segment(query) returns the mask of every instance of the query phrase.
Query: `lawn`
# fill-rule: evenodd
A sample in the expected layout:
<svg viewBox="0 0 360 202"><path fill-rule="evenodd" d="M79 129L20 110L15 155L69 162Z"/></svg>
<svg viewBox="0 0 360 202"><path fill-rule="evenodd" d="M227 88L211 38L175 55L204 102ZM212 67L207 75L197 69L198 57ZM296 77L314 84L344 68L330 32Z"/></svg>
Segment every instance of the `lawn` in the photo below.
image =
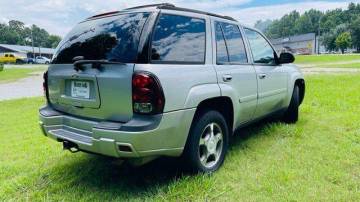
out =
<svg viewBox="0 0 360 202"><path fill-rule="evenodd" d="M200 175L192 176L181 172L174 160L161 159L143 167L135 168L125 165L121 165L115 160L108 158L81 153L72 154L61 150L61 145L42 136L38 124L38 108L44 103L43 98L34 98L0 102L0 117L4 117L0 123L0 201L14 200L35 201L43 200L62 201L106 201L110 200L165 201L169 200L180 201L186 200L245 201L360 201L360 85L359 74L341 75L313 75L307 77L306 99L301 107L300 121L295 125L289 125L277 122L265 122L248 127L242 130L233 138L227 158L222 168L212 175Z"/></svg>
<svg viewBox="0 0 360 202"><path fill-rule="evenodd" d="M7 68L2 71L0 71L0 83L5 83L15 81L19 79L27 77L32 73L37 72L41 72L45 71L46 68L44 67L34 67L32 68Z"/></svg>
<svg viewBox="0 0 360 202"><path fill-rule="evenodd" d="M356 63L342 64L323 64L315 65L316 67L327 68L360 68L360 62L354 62Z"/></svg>
<svg viewBox="0 0 360 202"><path fill-rule="evenodd" d="M328 54L326 55L297 55L296 58L295 63L298 64L312 64L331 63L346 63L354 61L354 63L360 63L360 54L346 54L342 55L336 54Z"/></svg>

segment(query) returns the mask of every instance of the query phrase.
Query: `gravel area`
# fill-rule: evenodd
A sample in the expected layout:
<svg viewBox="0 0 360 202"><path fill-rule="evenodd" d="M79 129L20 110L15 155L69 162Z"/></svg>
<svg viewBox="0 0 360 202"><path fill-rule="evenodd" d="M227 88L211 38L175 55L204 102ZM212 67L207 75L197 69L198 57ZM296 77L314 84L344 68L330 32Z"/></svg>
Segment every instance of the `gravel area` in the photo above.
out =
<svg viewBox="0 0 360 202"><path fill-rule="evenodd" d="M316 68L301 68L301 69L304 74L313 74L328 73L332 74L339 73L360 73L360 69L358 68L318 68L314 67Z"/></svg>
<svg viewBox="0 0 360 202"><path fill-rule="evenodd" d="M43 73L33 73L32 76L18 80L17 81L3 84L0 84L0 101L5 100L21 98L27 97L42 96L43 94L42 81L43 83L42 74Z"/></svg>

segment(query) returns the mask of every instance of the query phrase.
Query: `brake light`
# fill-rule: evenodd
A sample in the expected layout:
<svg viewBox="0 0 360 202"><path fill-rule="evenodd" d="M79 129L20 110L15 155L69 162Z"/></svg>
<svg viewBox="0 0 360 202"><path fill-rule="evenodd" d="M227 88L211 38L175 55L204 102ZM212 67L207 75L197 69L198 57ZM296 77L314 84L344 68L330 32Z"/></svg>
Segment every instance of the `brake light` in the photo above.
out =
<svg viewBox="0 0 360 202"><path fill-rule="evenodd" d="M45 96L47 101L49 102L49 98L48 85L48 71L46 71L43 75L43 88L44 96Z"/></svg>
<svg viewBox="0 0 360 202"><path fill-rule="evenodd" d="M159 81L155 76L148 72L134 72L132 79L132 91L133 111L134 113L143 114L157 114L162 113L164 108L165 100L162 88Z"/></svg>

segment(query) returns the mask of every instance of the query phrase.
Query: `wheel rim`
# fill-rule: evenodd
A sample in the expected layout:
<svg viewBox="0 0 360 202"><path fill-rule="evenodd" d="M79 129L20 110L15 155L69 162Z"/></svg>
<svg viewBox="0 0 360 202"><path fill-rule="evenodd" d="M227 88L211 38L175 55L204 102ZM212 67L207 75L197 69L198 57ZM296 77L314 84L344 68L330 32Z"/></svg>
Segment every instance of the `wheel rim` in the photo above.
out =
<svg viewBox="0 0 360 202"><path fill-rule="evenodd" d="M217 164L220 158L222 152L223 144L223 133L221 127L216 123L209 123L204 129L200 137L199 146L199 157L201 164L207 168L210 168Z"/></svg>

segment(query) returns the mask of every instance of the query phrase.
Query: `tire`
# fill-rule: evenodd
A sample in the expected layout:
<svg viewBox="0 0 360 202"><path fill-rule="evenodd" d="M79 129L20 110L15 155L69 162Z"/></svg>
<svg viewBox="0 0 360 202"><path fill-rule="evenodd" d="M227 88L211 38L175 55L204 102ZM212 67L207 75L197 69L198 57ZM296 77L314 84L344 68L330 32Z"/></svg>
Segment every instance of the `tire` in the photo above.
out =
<svg viewBox="0 0 360 202"><path fill-rule="evenodd" d="M50 63L46 61L45 64L49 64Z"/></svg>
<svg viewBox="0 0 360 202"><path fill-rule="evenodd" d="M292 96L289 107L288 108L284 114L282 120L286 123L295 123L298 121L299 111L299 87L296 85L295 84Z"/></svg>
<svg viewBox="0 0 360 202"><path fill-rule="evenodd" d="M225 120L223 116L219 112L210 110L212 111L206 111L202 113L199 113L193 121L183 155L183 158L185 162L186 169L192 172L198 173L199 172L206 173L210 173L216 171L223 164L226 154L228 147L228 135L229 131Z"/></svg>

